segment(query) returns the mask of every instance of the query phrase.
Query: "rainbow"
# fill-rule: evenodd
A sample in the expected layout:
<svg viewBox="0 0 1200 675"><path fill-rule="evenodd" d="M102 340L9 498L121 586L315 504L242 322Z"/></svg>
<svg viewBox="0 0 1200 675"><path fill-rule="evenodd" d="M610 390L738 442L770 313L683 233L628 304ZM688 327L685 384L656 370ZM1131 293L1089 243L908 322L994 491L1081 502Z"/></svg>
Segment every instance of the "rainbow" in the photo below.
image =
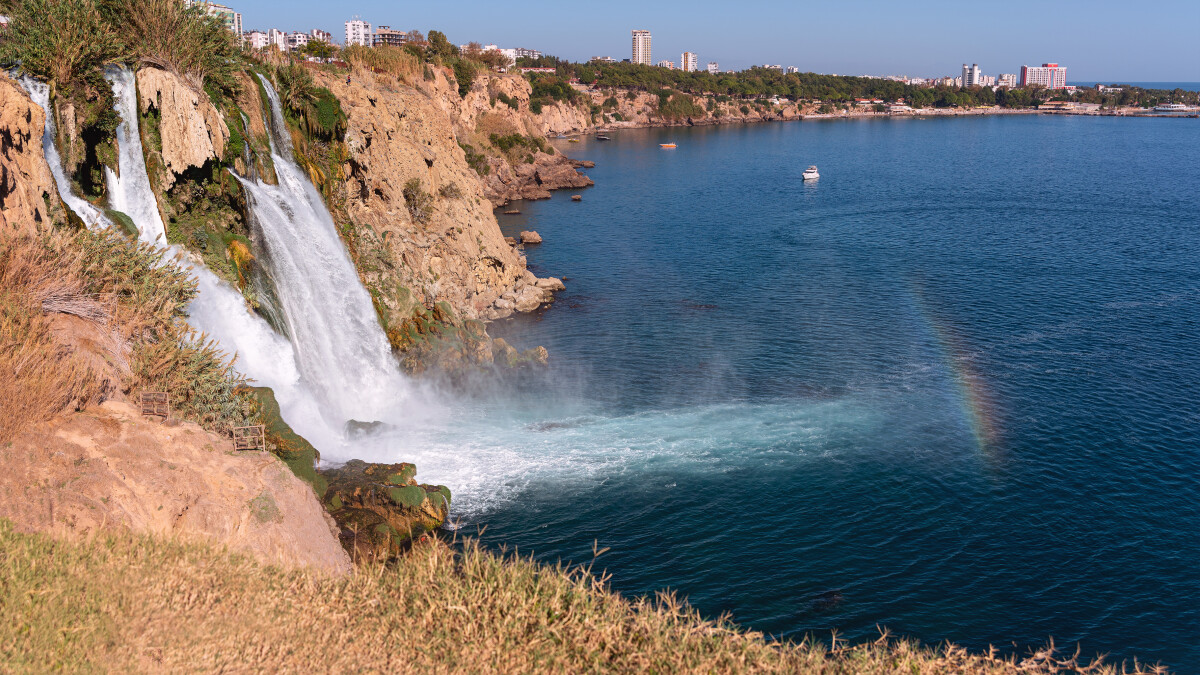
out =
<svg viewBox="0 0 1200 675"><path fill-rule="evenodd" d="M1001 439L998 411L994 397L988 389L986 380L976 367L974 358L964 341L952 326L937 316L930 308L924 297L920 284L914 281L909 284L913 303L923 325L927 326L955 389L954 393L980 452L989 455L998 449Z"/></svg>

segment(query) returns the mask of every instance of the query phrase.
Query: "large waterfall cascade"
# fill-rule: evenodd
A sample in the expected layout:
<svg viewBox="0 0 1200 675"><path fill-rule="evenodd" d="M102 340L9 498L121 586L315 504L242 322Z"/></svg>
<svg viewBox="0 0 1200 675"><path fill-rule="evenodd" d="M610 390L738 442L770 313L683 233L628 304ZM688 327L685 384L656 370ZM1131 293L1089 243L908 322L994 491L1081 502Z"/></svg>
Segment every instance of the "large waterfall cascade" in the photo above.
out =
<svg viewBox="0 0 1200 675"><path fill-rule="evenodd" d="M282 307L302 376L318 397L329 422L339 424L351 419L397 422L415 411L402 408L412 403L412 389L398 367L376 315L370 296L362 284L320 195L296 162L278 98L270 82L260 76L270 102L271 152L278 180L277 186L239 176L248 196L252 226L262 243L266 269Z"/></svg>

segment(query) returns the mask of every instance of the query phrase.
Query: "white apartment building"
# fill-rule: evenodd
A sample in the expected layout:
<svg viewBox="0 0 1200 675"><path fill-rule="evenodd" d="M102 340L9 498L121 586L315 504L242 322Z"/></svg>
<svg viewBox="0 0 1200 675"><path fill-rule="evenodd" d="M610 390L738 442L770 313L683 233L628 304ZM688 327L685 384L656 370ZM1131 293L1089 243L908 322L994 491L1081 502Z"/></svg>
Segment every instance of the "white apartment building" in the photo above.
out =
<svg viewBox="0 0 1200 675"><path fill-rule="evenodd" d="M997 86L1006 87L1012 88L1018 86L1018 76L1015 74L1000 74L997 78Z"/></svg>
<svg viewBox="0 0 1200 675"><path fill-rule="evenodd" d="M708 73L713 74L717 74L719 71L719 66L718 62L708 62L706 68Z"/></svg>
<svg viewBox="0 0 1200 675"><path fill-rule="evenodd" d="M599 63L616 63L617 60L609 56L594 56L588 61Z"/></svg>
<svg viewBox="0 0 1200 675"><path fill-rule="evenodd" d="M191 5L200 4L204 5L206 13L221 20L225 27L241 38L243 34L242 15L231 8L227 6L206 0L188 0L187 5Z"/></svg>
<svg viewBox="0 0 1200 675"><path fill-rule="evenodd" d="M330 32L318 29L314 29L309 32L309 34L313 39L328 43L332 43L332 35Z"/></svg>
<svg viewBox="0 0 1200 675"><path fill-rule="evenodd" d="M962 65L961 87L982 86L982 75L981 70L977 64L973 64L969 67L965 64Z"/></svg>
<svg viewBox="0 0 1200 675"><path fill-rule="evenodd" d="M663 60L655 64L659 67L671 70L675 69L674 62L669 60Z"/></svg>
<svg viewBox="0 0 1200 675"><path fill-rule="evenodd" d="M651 65L652 61L651 53L651 35L650 31L644 30L631 30L632 38L632 55L631 62L637 64Z"/></svg>
<svg viewBox="0 0 1200 675"><path fill-rule="evenodd" d="M312 36L306 33L294 32L287 35L287 45L289 50L299 50L306 46L312 38Z"/></svg>
<svg viewBox="0 0 1200 675"><path fill-rule="evenodd" d="M251 49L258 50L264 49L268 43L268 37L265 32L255 30L243 34L243 42Z"/></svg>
<svg viewBox="0 0 1200 675"><path fill-rule="evenodd" d="M688 72L693 72L698 70L698 56L694 53L685 51L681 55L681 70Z"/></svg>
<svg viewBox="0 0 1200 675"><path fill-rule="evenodd" d="M1045 63L1040 67L1031 67L1023 65L1021 69L1020 86L1025 87L1033 85L1039 85L1049 89L1061 89L1067 86L1065 66L1060 66L1056 63Z"/></svg>
<svg viewBox="0 0 1200 675"><path fill-rule="evenodd" d="M372 32L372 27L370 23L356 18L345 22L345 46L358 45L371 47L373 43Z"/></svg>
<svg viewBox="0 0 1200 675"><path fill-rule="evenodd" d="M282 31L275 29L270 29L267 33L267 47L275 46L281 51L287 51L288 49L287 34Z"/></svg>
<svg viewBox="0 0 1200 675"><path fill-rule="evenodd" d="M794 74L799 73L799 68L795 66L787 66L786 69L786 73L789 74Z"/></svg>

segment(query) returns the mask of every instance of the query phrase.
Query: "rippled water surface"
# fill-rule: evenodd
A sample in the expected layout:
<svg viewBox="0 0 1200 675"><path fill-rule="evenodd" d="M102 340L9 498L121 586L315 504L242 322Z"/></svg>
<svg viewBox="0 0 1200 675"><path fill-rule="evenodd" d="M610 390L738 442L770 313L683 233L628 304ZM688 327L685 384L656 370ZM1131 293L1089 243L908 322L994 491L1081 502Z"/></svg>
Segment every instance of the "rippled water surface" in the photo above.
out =
<svg viewBox="0 0 1200 675"><path fill-rule="evenodd" d="M1200 275L1200 126L1195 120L1020 117L777 124L713 129L620 131L611 142L557 143L560 150L598 162L581 203L562 193L545 202L519 204L521 216L499 216L507 234L536 228L546 240L526 253L537 273L567 277L567 290L548 312L495 327L522 348L543 343L554 359L550 373L464 407L459 422L432 432L422 469L454 486L464 528L547 559L590 560L593 541L613 549L600 559L624 593L675 588L710 616L729 611L737 621L782 637L836 630L853 640L877 636L876 624L932 642L950 640L975 648L1082 642L1084 652L1161 661L1182 672L1200 672ZM823 176L814 184L801 183L800 172L815 163Z"/></svg>

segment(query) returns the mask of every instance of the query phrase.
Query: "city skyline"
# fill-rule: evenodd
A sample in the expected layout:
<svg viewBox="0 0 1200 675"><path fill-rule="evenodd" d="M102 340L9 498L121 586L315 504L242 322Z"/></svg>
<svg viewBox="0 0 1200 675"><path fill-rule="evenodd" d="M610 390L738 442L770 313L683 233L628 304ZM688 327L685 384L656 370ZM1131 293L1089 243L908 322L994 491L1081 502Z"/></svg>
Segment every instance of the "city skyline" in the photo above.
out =
<svg viewBox="0 0 1200 675"><path fill-rule="evenodd" d="M1024 0L1012 3L991 2L968 5L927 1L900 7L876 0L795 7L764 0L741 6L745 18L733 21L704 11L686 13L619 0L601 15L536 2L516 21L510 11L471 0L451 14L436 6L400 6L375 0L332 6L312 0L295 0L289 3L261 1L236 3L235 9L243 14L243 29L306 31L318 28L332 32L339 41L344 22L356 15L371 23L389 25L398 30L442 30L454 44L475 41L533 48L574 61L583 61L600 53L628 59L631 29L646 29L654 35L653 63L691 50L702 62L717 61L725 68L740 69L763 63L795 64L802 71L856 75L906 74L926 77L957 73L962 63L978 63L986 75L1017 72L1021 66L1049 62L1070 63L1072 80L1139 81L1200 81L1200 45L1191 34L1200 19L1200 3L1167 0L1148 13L1126 3L1068 1L1048 6ZM1038 16L1037 24L1021 24L1020 16Z"/></svg>

